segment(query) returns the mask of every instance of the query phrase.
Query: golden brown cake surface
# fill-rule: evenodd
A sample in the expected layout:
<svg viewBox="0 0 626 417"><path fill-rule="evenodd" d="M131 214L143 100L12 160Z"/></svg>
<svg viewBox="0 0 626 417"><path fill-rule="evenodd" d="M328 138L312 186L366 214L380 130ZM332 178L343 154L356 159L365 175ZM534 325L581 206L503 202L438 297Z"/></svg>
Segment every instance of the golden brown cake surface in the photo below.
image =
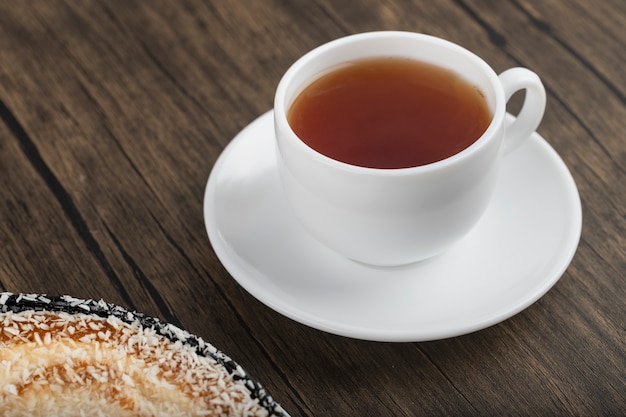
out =
<svg viewBox="0 0 626 417"><path fill-rule="evenodd" d="M215 359L197 354L193 347L179 341L173 341L159 334L153 329L127 323L114 316L104 318L93 315L30 311L15 313L9 311L0 314L0 408L3 416L258 416L267 416L269 412L259 405L242 382L234 379Z"/></svg>

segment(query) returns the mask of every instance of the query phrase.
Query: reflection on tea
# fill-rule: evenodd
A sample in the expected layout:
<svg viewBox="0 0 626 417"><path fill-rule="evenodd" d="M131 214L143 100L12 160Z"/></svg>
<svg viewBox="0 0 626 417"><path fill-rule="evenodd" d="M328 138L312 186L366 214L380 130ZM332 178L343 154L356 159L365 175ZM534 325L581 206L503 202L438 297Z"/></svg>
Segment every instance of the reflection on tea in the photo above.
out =
<svg viewBox="0 0 626 417"><path fill-rule="evenodd" d="M301 92L290 107L288 115L289 124L300 139L313 149L329 157L349 164L367 167L392 169L419 166L442 160L462 151L476 141L488 127L492 116L484 97L478 89L453 72L427 63L408 59L390 58L378 58L358 61L340 67L316 79Z"/></svg>

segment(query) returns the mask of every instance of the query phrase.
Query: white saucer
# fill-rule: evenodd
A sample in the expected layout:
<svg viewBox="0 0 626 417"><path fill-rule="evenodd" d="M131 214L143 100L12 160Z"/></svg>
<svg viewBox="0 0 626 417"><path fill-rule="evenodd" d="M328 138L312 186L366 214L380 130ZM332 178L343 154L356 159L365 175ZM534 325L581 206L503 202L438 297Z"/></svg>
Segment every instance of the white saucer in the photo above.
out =
<svg viewBox="0 0 626 417"><path fill-rule="evenodd" d="M399 268L375 268L348 260L326 248L307 234L290 212L279 182L273 138L273 116L271 110L258 118L235 137L216 162L208 181L204 201L204 217L210 241L217 255L231 275L252 295L276 311L308 326L339 335L375 341L423 341L452 337L485 328L504 320L526 308L547 292L566 270L577 248L582 226L581 204L576 186L568 170L558 155L538 133L506 158L497 192L485 216L470 234L444 254L423 262Z"/></svg>

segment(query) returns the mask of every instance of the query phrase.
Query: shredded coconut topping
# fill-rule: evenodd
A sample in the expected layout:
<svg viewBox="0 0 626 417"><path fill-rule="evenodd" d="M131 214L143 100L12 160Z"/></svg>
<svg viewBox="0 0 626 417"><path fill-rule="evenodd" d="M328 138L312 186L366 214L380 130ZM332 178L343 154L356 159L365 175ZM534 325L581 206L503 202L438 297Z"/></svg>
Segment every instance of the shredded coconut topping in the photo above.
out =
<svg viewBox="0 0 626 417"><path fill-rule="evenodd" d="M186 332L171 326L171 333L184 332L171 340L159 334L152 328L142 326L139 322L128 323L115 316L101 317L90 314L35 311L17 312L8 311L0 313L0 407L3 416L150 416L269 416L268 411L260 405L258 399L253 399L244 381L233 377L239 371L228 372L212 357L199 355L195 348L184 342Z"/></svg>

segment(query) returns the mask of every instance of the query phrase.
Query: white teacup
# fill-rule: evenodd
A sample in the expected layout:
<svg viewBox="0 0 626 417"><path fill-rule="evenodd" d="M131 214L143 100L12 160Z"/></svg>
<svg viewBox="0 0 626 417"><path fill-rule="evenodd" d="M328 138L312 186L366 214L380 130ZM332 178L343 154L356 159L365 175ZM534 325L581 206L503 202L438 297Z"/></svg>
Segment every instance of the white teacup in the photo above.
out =
<svg viewBox="0 0 626 417"><path fill-rule="evenodd" d="M458 45L432 36L407 32L373 32L349 36L325 44L304 55L291 66L281 79L275 95L274 114L280 176L287 200L304 228L322 244L351 259L372 265L389 266L406 264L426 259L442 252L459 240L474 227L485 211L493 194L503 156L535 131L543 116L545 105L545 89L536 74L525 68L512 68L499 75L479 57ZM291 129L287 117L290 106L301 91L321 74L346 62L377 57L402 57L430 63L455 71L481 91L485 97L492 115L492 121L482 136L466 149L441 161L416 167L393 169L377 169L352 165L329 158L306 145ZM506 104L514 92L526 89L523 107L514 122L505 126Z"/></svg>

